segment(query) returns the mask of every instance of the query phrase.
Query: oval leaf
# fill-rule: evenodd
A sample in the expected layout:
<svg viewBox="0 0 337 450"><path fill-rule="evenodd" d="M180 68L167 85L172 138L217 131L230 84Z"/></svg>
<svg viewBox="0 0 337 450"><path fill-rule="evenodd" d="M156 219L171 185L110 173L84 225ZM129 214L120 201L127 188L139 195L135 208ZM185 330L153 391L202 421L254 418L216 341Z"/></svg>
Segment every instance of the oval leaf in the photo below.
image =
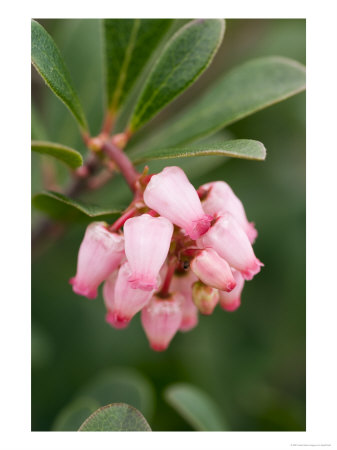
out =
<svg viewBox="0 0 337 450"><path fill-rule="evenodd" d="M138 77L144 68L151 55L165 34L172 23L172 19L103 19L103 32L105 51L106 83L108 107L112 113L117 111L123 103Z"/></svg>
<svg viewBox="0 0 337 450"><path fill-rule="evenodd" d="M164 49L156 64L151 72L137 103L130 122L130 131L133 132L137 130L153 117L164 107L192 84L210 64L221 43L224 32L224 20L218 19L209 19L207 20L195 20L190 22L179 30L170 40Z"/></svg>
<svg viewBox="0 0 337 450"><path fill-rule="evenodd" d="M33 20L31 30L31 47L32 63L36 69L56 96L62 100L72 113L83 130L87 130L87 122L77 95L72 85L71 79L62 57L53 39L39 23Z"/></svg>
<svg viewBox="0 0 337 450"><path fill-rule="evenodd" d="M83 423L79 429L79 431L151 431L149 424L138 410L126 404L120 403L116 403L102 407L95 412Z"/></svg>
<svg viewBox="0 0 337 450"><path fill-rule="evenodd" d="M228 429L221 411L211 397L200 389L192 385L185 383L178 383L168 387L164 392L165 399L192 427L199 431L224 431Z"/></svg>
<svg viewBox="0 0 337 450"><path fill-rule="evenodd" d="M90 398L78 398L63 409L61 411L58 415L52 427L53 431L76 431L86 419L88 416L98 409L99 405L96 401Z"/></svg>
<svg viewBox="0 0 337 450"><path fill-rule="evenodd" d="M166 149L152 150L133 157L136 164L152 160L160 159L181 158L198 156L221 155L231 157L254 160L264 160L266 156L266 150L263 144L258 141L243 139L236 140L232 140L204 145L184 147L175 147Z"/></svg>
<svg viewBox="0 0 337 450"><path fill-rule="evenodd" d="M65 146L61 144L44 141L31 141L31 150L35 152L52 156L68 165L70 167L74 169L81 166L83 163L83 159L81 154L77 151L69 147Z"/></svg>
<svg viewBox="0 0 337 450"><path fill-rule="evenodd" d="M290 59L279 57L265 57L249 61L231 70L214 85L199 99L181 113L176 115L172 121L166 123L164 128L158 131L146 144L148 149L169 147L187 143L197 140L262 109L297 94L305 89L305 67Z"/></svg>
<svg viewBox="0 0 337 450"><path fill-rule="evenodd" d="M35 195L32 199L33 205L38 209L51 216L52 218L63 221L87 221L93 218L97 220L109 220L114 216L121 213L121 210L104 208L94 205L89 205L74 199L68 197L63 194L51 191L46 191Z"/></svg>

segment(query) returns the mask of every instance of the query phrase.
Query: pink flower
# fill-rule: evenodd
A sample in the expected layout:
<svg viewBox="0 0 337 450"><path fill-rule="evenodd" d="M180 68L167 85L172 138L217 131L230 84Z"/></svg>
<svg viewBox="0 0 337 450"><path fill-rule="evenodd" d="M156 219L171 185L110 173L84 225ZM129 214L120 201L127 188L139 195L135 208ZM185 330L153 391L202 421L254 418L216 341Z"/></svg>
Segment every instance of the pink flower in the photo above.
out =
<svg viewBox="0 0 337 450"><path fill-rule="evenodd" d="M232 272L228 263L218 255L216 251L211 248L206 248L197 253L197 255L193 259L190 266L195 275L205 284L218 289L229 292L235 288L236 284Z"/></svg>
<svg viewBox="0 0 337 450"><path fill-rule="evenodd" d="M197 307L200 312L205 315L209 315L213 313L213 311L219 300L219 291L211 286L206 285L200 281L198 281L193 284L192 289L192 295L193 301Z"/></svg>
<svg viewBox="0 0 337 450"><path fill-rule="evenodd" d="M167 299L163 299L156 296L153 296L148 305L143 308L141 314L141 319L143 327L152 349L158 351L162 351L166 349L179 328L182 318L182 313L181 304L183 300L180 294L173 294Z"/></svg>
<svg viewBox="0 0 337 450"><path fill-rule="evenodd" d="M104 222L93 222L87 227L84 238L82 242L79 250L76 276L68 280L73 287L74 292L92 299L97 297L97 288L118 266L121 262L124 256L124 240L123 236L108 231Z"/></svg>
<svg viewBox="0 0 337 450"><path fill-rule="evenodd" d="M224 310L231 311L235 310L240 306L241 302L241 293L243 289L244 285L244 279L239 271L233 269L233 274L236 282L236 286L231 292L219 291L220 299L220 305Z"/></svg>
<svg viewBox="0 0 337 450"><path fill-rule="evenodd" d="M183 170L178 167L167 167L160 173L152 176L144 192L144 201L148 207L152 208L162 216L170 220L171 222L180 227L194 240L204 234L209 228L212 217L204 213L199 197L195 189L186 176Z"/></svg>
<svg viewBox="0 0 337 450"><path fill-rule="evenodd" d="M179 330L184 331L189 331L197 325L198 321L198 310L193 302L192 297L192 284L198 279L190 269L189 271L178 275L174 276L171 282L171 292L175 293L179 293L183 296L182 311L182 320L180 325Z"/></svg>
<svg viewBox="0 0 337 450"><path fill-rule="evenodd" d="M244 208L242 203L238 197L234 193L230 186L223 181L218 181L205 184L199 188L200 192L207 192L206 198L202 201L202 206L205 213L214 216L218 216L227 212L231 213L238 223L239 223L246 233L251 243L253 243L257 236L257 232L253 223L248 222Z"/></svg>
<svg viewBox="0 0 337 450"><path fill-rule="evenodd" d="M126 261L120 268L118 272L114 272L105 282L103 286L103 296L108 312L106 316L106 321L116 328L125 328L129 323L133 316L143 308L149 301L152 296L154 291L148 291L140 289L133 289L128 281L131 271L128 263Z"/></svg>
<svg viewBox="0 0 337 450"><path fill-rule="evenodd" d="M158 274L167 256L173 232L173 226L171 222L163 217L153 217L147 214L144 214L140 216L128 219L124 224L125 246L125 253L131 269L129 280L132 288L150 291L158 287Z"/></svg>
<svg viewBox="0 0 337 450"><path fill-rule="evenodd" d="M230 213L225 213L219 217L206 234L203 235L196 243L201 247L211 247L234 268L240 271L246 280L252 279L254 275L258 273L263 265L255 256L253 249L246 234Z"/></svg>

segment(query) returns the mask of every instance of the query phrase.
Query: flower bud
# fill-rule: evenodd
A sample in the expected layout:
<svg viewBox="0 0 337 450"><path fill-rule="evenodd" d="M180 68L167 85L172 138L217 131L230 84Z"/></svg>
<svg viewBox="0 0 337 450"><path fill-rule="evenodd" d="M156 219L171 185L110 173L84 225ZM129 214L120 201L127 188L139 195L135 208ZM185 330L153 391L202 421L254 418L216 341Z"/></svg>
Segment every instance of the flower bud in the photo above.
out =
<svg viewBox="0 0 337 450"><path fill-rule="evenodd" d="M213 287L207 286L200 281L198 281L193 284L192 289L192 295L193 301L197 307L200 312L205 315L209 315L213 313L213 311L219 300L219 291Z"/></svg>
<svg viewBox="0 0 337 450"><path fill-rule="evenodd" d="M235 288L236 283L229 265L225 260L218 255L216 251L211 248L207 248L200 251L192 261L190 267L197 277L205 284L220 290L227 291L229 292Z"/></svg>
<svg viewBox="0 0 337 450"><path fill-rule="evenodd" d="M143 308L141 314L141 319L143 327L152 349L158 351L162 351L166 349L179 328L182 318L182 313L181 304L183 299L180 294L176 293L177 294L171 294L169 298L163 299L157 296L153 296L148 305Z"/></svg>
<svg viewBox="0 0 337 450"><path fill-rule="evenodd" d="M213 182L202 185L199 189L202 191L207 191L206 197L202 202L202 206L205 213L216 217L225 213L229 212L244 230L246 233L251 243L254 243L257 236L257 232L253 223L248 222L246 214L242 203L238 197L234 193L230 186L223 181L216 181L218 182Z"/></svg>
<svg viewBox="0 0 337 450"><path fill-rule="evenodd" d="M141 289L151 291L157 288L157 278L160 270L167 256L173 231L173 226L171 222L163 217L153 217L147 214L131 218L126 221L124 225L125 245L125 251L131 270L129 281L133 289Z"/></svg>
<svg viewBox="0 0 337 450"><path fill-rule="evenodd" d="M171 282L171 291L174 293L179 293L183 296L182 311L182 320L179 329L181 331L189 331L197 325L198 321L198 310L193 302L192 297L192 284L198 279L190 269L189 271L178 275L174 275Z"/></svg>
<svg viewBox="0 0 337 450"><path fill-rule="evenodd" d="M153 294L154 290L150 291L139 289L133 289L128 281L131 271L128 263L126 262L119 268L118 275L114 273L106 280L103 286L103 296L108 312L106 316L106 321L116 328L125 328L129 323L133 316L143 308L149 301Z"/></svg>
<svg viewBox="0 0 337 450"><path fill-rule="evenodd" d="M118 266L121 262L124 256L124 240L123 236L108 231L104 222L93 222L87 227L84 238L81 244L79 251L77 265L77 275L69 280L73 287L74 292L92 299L97 297L97 288Z"/></svg>
<svg viewBox="0 0 337 450"><path fill-rule="evenodd" d="M188 179L183 170L178 167L167 167L160 173L152 176L144 192L144 201L148 207L152 208L162 216L167 218L176 225L184 229L187 234L194 240L201 236L207 231L213 218L205 214L202 208L199 197L195 189Z"/></svg>
<svg viewBox="0 0 337 450"><path fill-rule="evenodd" d="M240 271L246 280L252 279L254 275L258 273L263 265L255 256L253 249L246 234L230 213L226 213L219 217L206 234L205 234L197 241L197 245L201 247L211 247L224 259L229 263L229 265Z"/></svg>
<svg viewBox="0 0 337 450"><path fill-rule="evenodd" d="M236 286L231 292L219 291L220 299L219 298L220 305L224 310L229 311L233 311L240 307L241 301L241 293L243 289L244 285L244 279L240 272L234 269L233 270L233 275L236 282Z"/></svg>

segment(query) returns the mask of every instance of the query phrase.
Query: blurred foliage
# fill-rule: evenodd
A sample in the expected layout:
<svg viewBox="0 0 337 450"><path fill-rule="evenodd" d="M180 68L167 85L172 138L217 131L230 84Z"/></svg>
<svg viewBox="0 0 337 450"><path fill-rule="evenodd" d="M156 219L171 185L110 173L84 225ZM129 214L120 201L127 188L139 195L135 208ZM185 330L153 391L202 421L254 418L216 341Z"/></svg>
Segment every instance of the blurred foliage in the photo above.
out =
<svg viewBox="0 0 337 450"><path fill-rule="evenodd" d="M150 162L150 171L156 171L167 165L180 164L195 186L214 180L226 180L243 202L249 219L256 223L259 235L253 250L265 265L261 273L245 286L239 311L227 313L217 308L211 317L201 317L197 328L187 333L178 333L165 353L156 353L150 350L137 315L125 331L112 329L104 320L105 310L101 295L94 302L75 295L67 281L75 274L78 249L86 226L80 223L69 226L65 235L32 262L32 430L50 430L61 412L78 398L88 397L86 387L107 374L113 377L121 371L136 371L156 393L147 397L149 403L135 405L148 420L152 429L168 431L191 430L187 422L174 411L163 398L163 390L171 383L191 383L215 399L228 423L229 429L236 431L305 431L305 95L303 93L238 122L220 133L229 138L261 140L267 149L266 162L245 161L214 156ZM305 20L228 20L224 41L211 67L187 92L169 106L140 133L139 140L198 95L215 79L230 68L252 57L274 55L290 57L305 64ZM101 33L99 20L41 20L40 22L54 38L64 57L94 135L102 122L103 99ZM79 136L76 123L65 108L44 85L42 81L33 70L32 81L34 114L39 124L34 126L34 138L60 142L84 153L84 146ZM85 201L107 207L111 204L125 204L131 197L126 184L116 176L102 190L85 195ZM42 187L40 155L32 154L32 192L37 193ZM63 164L54 163L58 181L61 185L70 177ZM107 402L128 402L129 390L121 390L118 398L107 398ZM33 212L33 224L40 218L40 213Z"/></svg>

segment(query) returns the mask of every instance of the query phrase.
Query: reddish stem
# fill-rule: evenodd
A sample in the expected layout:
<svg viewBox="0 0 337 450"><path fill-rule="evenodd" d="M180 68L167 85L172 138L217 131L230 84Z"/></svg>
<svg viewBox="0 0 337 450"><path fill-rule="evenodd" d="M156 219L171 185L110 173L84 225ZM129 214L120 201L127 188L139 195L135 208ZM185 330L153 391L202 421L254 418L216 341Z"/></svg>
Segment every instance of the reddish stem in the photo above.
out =
<svg viewBox="0 0 337 450"><path fill-rule="evenodd" d="M159 294L160 296L165 297L169 294L170 285L176 268L177 267L176 260L175 258L172 258L170 262L168 264L168 268L164 282L162 286L162 288Z"/></svg>
<svg viewBox="0 0 337 450"><path fill-rule="evenodd" d="M136 182L140 175L135 168L130 160L125 154L124 152L111 142L109 141L102 144L102 150L108 157L114 161L120 170L127 182L132 191L135 192L136 188Z"/></svg>
<svg viewBox="0 0 337 450"><path fill-rule="evenodd" d="M118 231L124 224L128 219L134 216L137 212L138 211L136 207L132 207L129 209L119 218L109 227L109 231L114 232Z"/></svg>

